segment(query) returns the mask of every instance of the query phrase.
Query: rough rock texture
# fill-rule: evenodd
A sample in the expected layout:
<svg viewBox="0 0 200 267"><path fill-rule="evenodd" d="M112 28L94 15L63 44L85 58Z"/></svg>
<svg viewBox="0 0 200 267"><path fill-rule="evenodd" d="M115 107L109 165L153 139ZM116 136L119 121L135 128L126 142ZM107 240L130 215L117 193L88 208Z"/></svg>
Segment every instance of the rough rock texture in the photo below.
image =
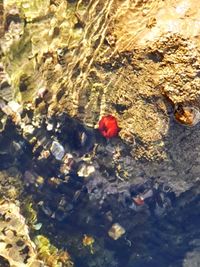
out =
<svg viewBox="0 0 200 267"><path fill-rule="evenodd" d="M4 35L1 40L2 60L12 86L16 100L22 103L32 102L37 95L46 90L45 104L43 103L38 106L38 112L46 112L50 116L55 112L59 113L65 111L71 116L76 117L88 125L95 126L103 114L111 113L117 117L122 129L120 135L125 142L129 142L133 145L136 137L146 149L142 149L140 144L134 151L134 157L139 158L157 159L166 158L164 138L169 132L170 122L167 97L175 104L182 103L199 106L199 40L198 36L199 32L199 2L195 0L171 0L166 3L160 0L154 1L91 1L90 5L87 1L61 1L18 1L6 1L4 5L4 22L2 26L4 30Z"/></svg>
<svg viewBox="0 0 200 267"><path fill-rule="evenodd" d="M170 1L166 4L162 1L107 1L103 6L101 1L92 1L89 5L88 1L70 2L64 1L38 1L30 3L23 1L6 1L4 5L4 22L2 26L4 30L4 35L1 40L2 58L3 65L2 74L2 80L7 79L8 84L12 86L14 99L28 107L34 109L33 118L35 125L40 127L41 115L51 118L54 113L59 114L65 110L69 116L76 117L87 125L95 127L99 119L103 114L110 113L116 116L121 127L120 136L124 142L128 143L131 150L131 156L129 165L137 165L129 170L128 177L136 169L144 169L148 176L151 172L153 176L158 172L169 177L172 182L175 176L180 175L179 183L190 182L185 186L189 189L191 179L181 174L185 171L184 153L178 151L185 147L182 135L193 133L193 130L188 130L178 126L173 120L173 110L177 104L185 104L199 108L199 68L198 15L198 8L193 7L200 4L196 0ZM188 143L190 153L195 157L193 147L198 150L198 140L194 136L193 141ZM145 163L147 167L140 167L139 159L153 160L152 164ZM127 172L128 167L122 155L120 168ZM25 132L29 131L26 120L21 124ZM197 179L196 173L191 172L192 179ZM174 185L177 192L181 186ZM2 115L3 124L6 118ZM154 160L163 161L157 164ZM181 165L176 164L177 158ZM165 8L168 12L164 14ZM97 28L95 32L93 25ZM189 30L192 26L193 32Z"/></svg>
<svg viewBox="0 0 200 267"><path fill-rule="evenodd" d="M46 266L39 260L37 260L37 255L36 248L33 242L30 240L28 227L25 222L25 219L20 213L19 207L16 204L8 202L1 202L0 207L0 240L0 262L1 266L10 267L10 266L23 267L27 266L28 267L41 267Z"/></svg>
<svg viewBox="0 0 200 267"><path fill-rule="evenodd" d="M11 168L0 172L0 193L1 197L3 197L12 200L18 199L23 190L23 183L21 179L21 173L15 168Z"/></svg>

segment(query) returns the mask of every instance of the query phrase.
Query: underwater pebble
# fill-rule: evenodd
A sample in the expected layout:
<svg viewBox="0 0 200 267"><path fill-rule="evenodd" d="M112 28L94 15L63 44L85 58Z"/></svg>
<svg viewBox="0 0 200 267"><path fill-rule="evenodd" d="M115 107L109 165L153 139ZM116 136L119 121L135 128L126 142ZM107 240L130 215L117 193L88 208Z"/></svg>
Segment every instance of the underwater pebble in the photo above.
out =
<svg viewBox="0 0 200 267"><path fill-rule="evenodd" d="M50 150L53 155L57 160L61 160L63 158L65 151L62 145L59 143L55 141L53 141L52 145L50 149Z"/></svg>
<svg viewBox="0 0 200 267"><path fill-rule="evenodd" d="M67 155L66 153L63 159L63 163L60 167L60 172L66 175L70 172L71 169L74 162L73 156L71 154L67 153Z"/></svg>
<svg viewBox="0 0 200 267"><path fill-rule="evenodd" d="M53 130L53 124L48 124L46 128L48 132L49 131Z"/></svg>
<svg viewBox="0 0 200 267"><path fill-rule="evenodd" d="M87 177L91 175L91 174L95 172L95 170L94 166L90 165L89 166L85 165L82 165L80 169L78 170L77 174L82 177Z"/></svg>
<svg viewBox="0 0 200 267"><path fill-rule="evenodd" d="M42 225L42 223L36 223L38 224L33 225L33 229L37 231L41 229Z"/></svg>
<svg viewBox="0 0 200 267"><path fill-rule="evenodd" d="M109 228L108 234L112 239L116 240L120 238L123 234L125 234L126 231L125 230L120 224L116 223L115 224L114 223L110 229Z"/></svg>
<svg viewBox="0 0 200 267"><path fill-rule="evenodd" d="M45 158L43 159L47 159L50 155L50 152L47 150L42 150L39 158L37 159Z"/></svg>
<svg viewBox="0 0 200 267"><path fill-rule="evenodd" d="M29 124L27 126L26 124L23 128L24 135L29 134L31 134L29 135L33 134L35 127L34 129L33 125Z"/></svg>

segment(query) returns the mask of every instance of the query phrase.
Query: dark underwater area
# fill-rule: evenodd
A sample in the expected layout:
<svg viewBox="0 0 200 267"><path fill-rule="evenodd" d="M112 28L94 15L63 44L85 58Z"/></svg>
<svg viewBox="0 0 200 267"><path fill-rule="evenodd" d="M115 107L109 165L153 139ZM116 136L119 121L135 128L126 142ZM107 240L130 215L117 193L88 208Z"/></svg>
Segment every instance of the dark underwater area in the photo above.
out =
<svg viewBox="0 0 200 267"><path fill-rule="evenodd" d="M112 158L112 148L119 144L123 147L123 157L129 154L129 147L123 144L119 138L109 142L101 136L98 131L84 126L80 122L63 115L54 119L53 123L61 125L61 131L48 133L45 129L45 124L34 133L41 141L42 147L52 144L52 136L58 140L58 144L63 146L65 151L73 156L73 164L67 162L68 174L61 173L61 161L56 158L61 150L52 151L52 155L47 159L39 159L41 147L34 148L32 144L22 136L19 130L9 121L4 131L0 136L0 171L8 170L14 166L22 175L23 190L19 197L23 209L23 201L30 197L38 216L38 221L43 225L39 231L31 231L31 237L41 234L49 238L52 244L59 248L66 249L70 254L76 267L105 267L109 266L122 267L191 267L200 266L200 218L199 214L200 206L200 197L199 192L200 184L198 179L186 190L178 195L175 193L176 181L174 181L174 188L168 185L168 181L164 182L160 179L159 172L157 177L147 177L143 170L143 176L140 180L134 179L127 181L119 181L115 174L115 166L110 166L109 162ZM124 234L115 240L108 235L109 230L115 222L125 229ZM183 129L182 136L187 135L187 139L196 134L197 130L182 128L175 125L175 132ZM94 240L91 253L91 246L84 246L82 241L84 235L91 236ZM94 144L98 144L94 157L88 162L83 160L84 155L90 154ZM88 174L80 171L91 165L95 166L94 172ZM137 203L138 195L143 196L145 202L141 205ZM42 183L38 183L36 178L39 174L45 179ZM146 165L145 160L140 165ZM51 178L57 177L56 181Z"/></svg>

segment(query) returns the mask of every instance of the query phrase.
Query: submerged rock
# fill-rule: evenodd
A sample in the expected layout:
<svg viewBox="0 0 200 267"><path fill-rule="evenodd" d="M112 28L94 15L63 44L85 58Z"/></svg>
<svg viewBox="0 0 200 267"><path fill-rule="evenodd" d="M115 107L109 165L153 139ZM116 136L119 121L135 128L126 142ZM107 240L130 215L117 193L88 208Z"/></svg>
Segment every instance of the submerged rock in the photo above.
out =
<svg viewBox="0 0 200 267"><path fill-rule="evenodd" d="M0 206L1 221L0 222L0 240L1 238L0 247L0 264L6 264L4 266L14 266L19 267L23 266L32 267L42 267L46 266L43 262L37 259L38 257L35 244L32 242L29 236L29 230L26 224L25 219L20 213L19 207L14 203L7 202L1 201Z"/></svg>
<svg viewBox="0 0 200 267"><path fill-rule="evenodd" d="M120 238L124 233L125 235L125 230L120 224L116 223L112 225L112 226L108 232L108 234L112 239L116 240Z"/></svg>
<svg viewBox="0 0 200 267"><path fill-rule="evenodd" d="M58 160L61 160L64 156L65 151L62 145L55 141L53 141L52 145L50 149L50 150L55 158Z"/></svg>

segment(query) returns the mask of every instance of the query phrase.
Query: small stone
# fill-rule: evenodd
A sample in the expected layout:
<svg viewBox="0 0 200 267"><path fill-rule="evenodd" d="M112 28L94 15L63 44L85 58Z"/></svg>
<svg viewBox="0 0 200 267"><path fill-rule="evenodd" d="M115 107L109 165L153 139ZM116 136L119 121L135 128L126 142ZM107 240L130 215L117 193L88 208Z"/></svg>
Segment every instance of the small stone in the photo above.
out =
<svg viewBox="0 0 200 267"><path fill-rule="evenodd" d="M114 223L108 232L108 234L112 239L116 240L120 238L123 234L125 234L126 231L125 230L120 224L116 223L115 224Z"/></svg>
<svg viewBox="0 0 200 267"><path fill-rule="evenodd" d="M63 147L59 142L53 141L52 145L50 149L50 150L53 155L57 160L61 160L63 158L65 151Z"/></svg>
<svg viewBox="0 0 200 267"><path fill-rule="evenodd" d="M44 178L42 176L38 176L36 179L36 186L40 186L44 184Z"/></svg>
<svg viewBox="0 0 200 267"><path fill-rule="evenodd" d="M45 158L43 159L47 159L50 155L50 152L47 150L42 150L38 159Z"/></svg>
<svg viewBox="0 0 200 267"><path fill-rule="evenodd" d="M67 153L67 155L66 153L63 159L63 163L60 167L60 172L66 175L70 172L71 169L74 162L73 156L71 154Z"/></svg>
<svg viewBox="0 0 200 267"><path fill-rule="evenodd" d="M42 225L42 223L38 223L34 225L33 226L34 230L38 231L39 230L41 229Z"/></svg>
<svg viewBox="0 0 200 267"><path fill-rule="evenodd" d="M144 205L145 201L144 203L144 198L139 196L138 196L134 198L133 197L133 201L139 206Z"/></svg>
<svg viewBox="0 0 200 267"><path fill-rule="evenodd" d="M49 123L46 128L47 130L48 131L54 130L53 129L53 124L51 124Z"/></svg>
<svg viewBox="0 0 200 267"><path fill-rule="evenodd" d="M77 174L82 177L87 177L91 175L95 170L95 167L91 165L87 166L88 165L82 165L80 169L78 170Z"/></svg>
<svg viewBox="0 0 200 267"><path fill-rule="evenodd" d="M25 135L28 135L31 134L29 135L33 134L35 127L34 129L33 125L29 124L23 127L23 131Z"/></svg>

